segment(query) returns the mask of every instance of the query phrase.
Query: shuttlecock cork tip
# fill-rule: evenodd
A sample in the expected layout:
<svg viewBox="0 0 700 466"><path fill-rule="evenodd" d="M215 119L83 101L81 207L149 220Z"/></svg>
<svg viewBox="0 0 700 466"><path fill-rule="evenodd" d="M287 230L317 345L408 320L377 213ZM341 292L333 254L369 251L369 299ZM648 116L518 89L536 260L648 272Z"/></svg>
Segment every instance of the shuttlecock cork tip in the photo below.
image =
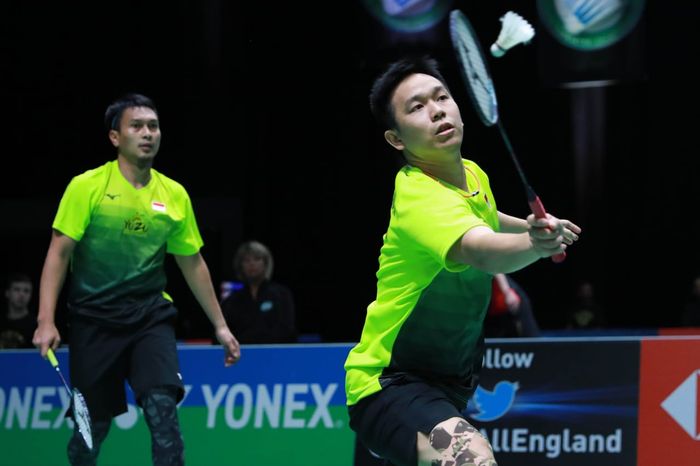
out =
<svg viewBox="0 0 700 466"><path fill-rule="evenodd" d="M491 45L490 50L491 54L495 57L499 58L503 56L507 50L500 47L497 42L496 42Z"/></svg>

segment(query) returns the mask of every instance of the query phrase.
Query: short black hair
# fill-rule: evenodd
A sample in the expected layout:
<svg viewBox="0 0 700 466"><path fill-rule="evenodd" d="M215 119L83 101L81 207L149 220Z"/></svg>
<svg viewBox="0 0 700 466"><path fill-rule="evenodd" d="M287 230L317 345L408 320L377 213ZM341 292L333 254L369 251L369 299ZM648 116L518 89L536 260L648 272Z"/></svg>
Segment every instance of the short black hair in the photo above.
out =
<svg viewBox="0 0 700 466"><path fill-rule="evenodd" d="M438 63L435 59L425 56L403 58L388 65L386 69L374 82L371 89L369 97L371 111L377 122L385 128L395 128L396 124L395 118L391 104L391 98L396 88L404 79L410 75L418 73L429 75L437 79L448 89L447 83L440 71Z"/></svg>
<svg viewBox="0 0 700 466"><path fill-rule="evenodd" d="M108 131L113 130L119 130L120 126L121 118L125 109L135 107L146 107L152 109L157 115L158 113L154 103L150 98L140 94L130 93L122 96L117 99L108 106L105 113L104 122Z"/></svg>

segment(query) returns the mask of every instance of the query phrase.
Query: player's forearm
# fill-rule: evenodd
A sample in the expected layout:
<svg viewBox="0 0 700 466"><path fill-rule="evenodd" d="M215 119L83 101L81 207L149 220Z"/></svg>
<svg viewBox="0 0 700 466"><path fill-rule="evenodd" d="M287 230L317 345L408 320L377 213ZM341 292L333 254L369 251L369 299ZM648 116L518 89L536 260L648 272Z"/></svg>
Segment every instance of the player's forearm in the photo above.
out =
<svg viewBox="0 0 700 466"><path fill-rule="evenodd" d="M190 289L212 324L216 328L226 326L225 320L212 285L210 273L206 263L199 253L193 256L176 256L176 260Z"/></svg>
<svg viewBox="0 0 700 466"><path fill-rule="evenodd" d="M480 270L493 274L514 272L538 260L541 256L535 249L527 233L496 233L489 229L476 227L468 232L453 246L448 257L454 261L468 264Z"/></svg>
<svg viewBox="0 0 700 466"><path fill-rule="evenodd" d="M528 231L528 225L527 220L505 214L499 211L498 216L500 227L500 231L503 233L523 233Z"/></svg>

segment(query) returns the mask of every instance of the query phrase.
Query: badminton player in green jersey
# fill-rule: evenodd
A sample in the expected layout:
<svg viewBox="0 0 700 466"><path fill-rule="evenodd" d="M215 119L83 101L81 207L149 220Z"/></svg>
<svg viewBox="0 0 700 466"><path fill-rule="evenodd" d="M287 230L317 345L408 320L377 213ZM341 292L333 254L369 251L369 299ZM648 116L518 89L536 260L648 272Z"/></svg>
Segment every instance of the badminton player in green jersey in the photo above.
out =
<svg viewBox="0 0 700 466"><path fill-rule="evenodd" d="M485 172L474 162L462 158L463 125L460 112L434 60L422 58L401 60L393 64L375 81L370 96L371 110L384 129L386 142L403 153L407 164L397 173L389 226L380 251L376 300L368 307L360 342L351 350L346 361L346 391L351 427L365 446L395 466L438 465L492 466L496 464L489 443L461 414L476 387L483 354L483 321L489 304L493 274L514 272L540 259L558 254L577 239L580 229L571 222L553 217L520 219L499 212Z"/></svg>
<svg viewBox="0 0 700 466"><path fill-rule="evenodd" d="M69 441L68 456L71 465L94 465L102 442L108 433L112 418L126 411L124 380L128 381L143 412L152 437L153 465L179 465L184 463L184 449L177 416L177 402L183 398L184 386L179 372L173 321L177 312L165 290L166 278L163 264L166 253L172 253L190 288L215 328L217 338L225 350L224 365L231 365L240 358L240 346L226 324L216 297L207 266L199 251L203 244L188 195L183 186L151 168L159 149L161 134L156 108L150 98L132 93L117 100L107 108L105 119L110 141L117 150L117 159L74 177L65 191L53 224L53 233L41 277L38 322L33 341L45 357L48 348L57 348L61 338L54 321L57 298L70 266L71 276L68 299L70 330L70 370L72 384L84 394L92 421L93 449L88 451L77 429Z"/></svg>

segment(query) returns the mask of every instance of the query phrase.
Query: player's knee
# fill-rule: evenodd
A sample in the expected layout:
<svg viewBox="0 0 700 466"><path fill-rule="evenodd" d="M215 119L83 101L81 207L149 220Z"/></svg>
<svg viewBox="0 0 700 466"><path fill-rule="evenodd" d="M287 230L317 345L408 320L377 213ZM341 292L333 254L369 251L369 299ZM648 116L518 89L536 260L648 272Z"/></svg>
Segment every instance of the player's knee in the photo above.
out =
<svg viewBox="0 0 700 466"><path fill-rule="evenodd" d="M177 465L184 464L184 444L180 430L177 415L177 391L168 387L159 387L148 390L143 396L141 402L145 420L151 432L152 442L152 457L154 465Z"/></svg>
<svg viewBox="0 0 700 466"><path fill-rule="evenodd" d="M144 393L140 401L147 424L151 427L167 426L177 422L177 395L174 389L167 387L156 387L148 390Z"/></svg>
<svg viewBox="0 0 700 466"><path fill-rule="evenodd" d="M487 439L475 428L462 418L451 418L435 426L428 437L430 445L440 456L442 463L433 464L453 464L457 466L496 466L496 464L491 447Z"/></svg>

